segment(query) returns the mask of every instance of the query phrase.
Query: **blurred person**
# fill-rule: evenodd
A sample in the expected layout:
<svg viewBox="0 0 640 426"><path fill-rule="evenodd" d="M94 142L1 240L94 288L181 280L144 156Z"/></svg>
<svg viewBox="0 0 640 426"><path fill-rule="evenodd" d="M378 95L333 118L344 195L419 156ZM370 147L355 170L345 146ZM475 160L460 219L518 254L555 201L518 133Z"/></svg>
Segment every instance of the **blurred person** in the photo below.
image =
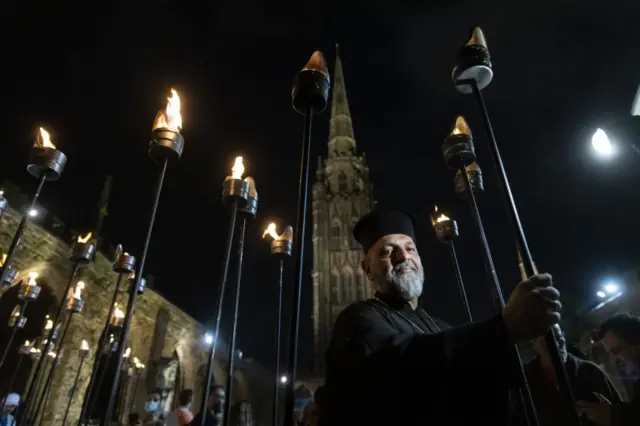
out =
<svg viewBox="0 0 640 426"><path fill-rule="evenodd" d="M164 422L162 408L161 404L162 398L162 391L160 388L156 388L149 392L146 401L144 405L144 409L145 413L142 422L144 426L164 426Z"/></svg>
<svg viewBox="0 0 640 426"><path fill-rule="evenodd" d="M200 426L202 421L202 416L205 416L205 426L218 426L222 425L225 400L225 391L223 386L215 385L210 390L209 399L206 407L195 416L192 422L192 426Z"/></svg>
<svg viewBox="0 0 640 426"><path fill-rule="evenodd" d="M178 408L172 412L167 416L166 423L167 426L184 426L190 424L194 417L191 411L191 407L193 398L193 390L189 389L185 389L180 392L178 400Z"/></svg>
<svg viewBox="0 0 640 426"><path fill-rule="evenodd" d="M625 378L630 376L634 379L633 392L633 399L629 402L618 403L601 396L599 403L580 399L577 403L578 410L598 426L640 426L640 317L628 314L618 314L605 321L600 329L599 336L605 348L610 355L612 360Z"/></svg>
<svg viewBox="0 0 640 426"><path fill-rule="evenodd" d="M2 401L2 413L0 419L0 426L15 426L15 421L14 414L16 410L20 403L20 398L19 394L15 393L8 393Z"/></svg>

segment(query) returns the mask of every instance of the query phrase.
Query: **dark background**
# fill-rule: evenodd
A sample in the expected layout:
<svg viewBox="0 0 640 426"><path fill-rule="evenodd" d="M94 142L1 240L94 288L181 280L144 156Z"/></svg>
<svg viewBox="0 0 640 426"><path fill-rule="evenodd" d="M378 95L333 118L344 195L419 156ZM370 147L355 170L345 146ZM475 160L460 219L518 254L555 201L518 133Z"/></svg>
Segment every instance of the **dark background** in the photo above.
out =
<svg viewBox="0 0 640 426"><path fill-rule="evenodd" d="M636 265L639 207L637 202L638 156L628 150L605 162L592 156L590 136L598 126L629 143L639 134L628 113L640 77L637 20L640 9L633 1L607 1L596 7L578 1L494 2L461 1L435 2L419 6L414 1L266 2L238 0L215 2L19 2L3 3L2 48L2 140L0 178L11 180L31 194L36 182L24 170L37 125L46 127L69 161L62 179L45 187L41 204L77 230L90 231L97 220L98 200L106 174L116 176L103 235L109 243L122 243L127 251L140 255L157 169L146 154L153 119L173 86L181 95L186 145L182 161L168 172L146 270L156 276L155 289L198 319L207 322L213 315L227 218L220 199L221 185L236 155L244 155L247 173L256 179L260 196L259 218L248 228L238 342L245 355L271 365L276 269L260 231L273 218L281 225L295 223L302 119L290 106L291 80L316 48L323 50L333 72L334 44L339 41L359 151L367 153L377 201L412 208L424 226L419 241L427 275L424 306L433 314L456 324L464 320L445 249L435 243L426 215L435 203L455 214L463 235L458 246L473 310L478 317L488 317L492 308L467 207L452 197L451 174L443 164L439 146L459 113L466 116L475 134L480 166L484 166L487 191L480 205L502 283L508 293L518 279L514 249L487 149L485 133L472 98L455 92L450 79L452 61L473 25L482 25L491 49L495 78L485 95L530 245L540 269L552 273L569 312L593 303L599 282ZM309 364L311 351L311 286L309 278L304 284L301 342L303 367ZM326 155L328 110L315 121L312 165L316 155Z"/></svg>

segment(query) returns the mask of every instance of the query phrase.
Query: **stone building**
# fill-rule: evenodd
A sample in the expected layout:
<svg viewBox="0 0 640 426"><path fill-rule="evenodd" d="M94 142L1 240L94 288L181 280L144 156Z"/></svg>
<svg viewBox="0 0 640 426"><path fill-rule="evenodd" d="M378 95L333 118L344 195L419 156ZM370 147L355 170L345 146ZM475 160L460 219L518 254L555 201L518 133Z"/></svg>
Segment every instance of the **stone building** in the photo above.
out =
<svg viewBox="0 0 640 426"><path fill-rule="evenodd" d="M176 404L176 396L182 389L189 388L195 391L193 412L199 411L208 349L204 340L205 330L201 324L148 287L138 298L127 347L131 348L131 358L136 357L147 366L144 377L124 377L118 395L117 420L125 420L131 409L141 413L147 391L158 386L163 388L165 408L172 409ZM8 377L16 374L13 391L24 392L24 384L30 373L32 362L27 356L16 369L18 360L17 349L27 339L32 340L41 335L46 313L54 314L59 303L65 299L64 290L73 267L68 259L70 251L69 242L76 238L61 222L47 212L41 211L34 223L29 223L14 264L24 277L31 271L39 272L38 283L42 288L40 298L26 307L27 325L19 331L13 347L0 373L0 387L6 392ZM112 259L99 252L93 262L81 271L80 277L87 284L83 293L86 302L83 311L73 316L64 345L63 357L55 375L43 418L43 425L60 425L80 362L79 350L82 339L89 341L92 353L83 364L76 395L72 402L67 424L76 424L93 362L96 347L106 319L117 276L111 269ZM258 425L268 423L271 413L271 398L274 376L256 362L246 358L237 360L232 410L248 420L237 424ZM0 246L4 251L8 248L21 215L11 207L5 212L0 221ZM17 284L12 287L2 289L0 300L0 320L5 321L16 304ZM220 384L226 382L225 363L226 345L221 341L218 359L214 369L214 382ZM5 197L21 211L26 198L15 189L8 191L5 185ZM0 328L0 341L4 350L8 334L5 325ZM119 304L126 306L128 289L126 284L118 299ZM97 405L106 404L105 396L100 396Z"/></svg>
<svg viewBox="0 0 640 426"><path fill-rule="evenodd" d="M336 317L346 306L355 301L371 297L373 291L360 266L364 256L360 247L352 237L352 231L356 222L372 208L372 187L364 154L358 154L348 101L341 59L337 53L333 78L329 139L327 158L318 158L315 183L313 187L313 269L312 273L313 299L314 375L322 378L324 374L324 356Z"/></svg>

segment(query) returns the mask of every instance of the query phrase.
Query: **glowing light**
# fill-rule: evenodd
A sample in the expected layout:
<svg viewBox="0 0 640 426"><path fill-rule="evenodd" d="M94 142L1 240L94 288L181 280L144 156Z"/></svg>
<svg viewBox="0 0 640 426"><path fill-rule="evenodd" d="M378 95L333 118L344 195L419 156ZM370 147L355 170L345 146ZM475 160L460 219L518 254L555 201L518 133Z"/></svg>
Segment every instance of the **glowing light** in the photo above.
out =
<svg viewBox="0 0 640 426"><path fill-rule="evenodd" d="M276 230L276 224L274 223L270 223L265 230L263 234L262 238L264 238L269 235L270 236L275 240L277 240L280 238Z"/></svg>
<svg viewBox="0 0 640 426"><path fill-rule="evenodd" d="M47 331L52 329L53 327L53 321L51 319L47 319L46 321L45 330Z"/></svg>
<svg viewBox="0 0 640 426"><path fill-rule="evenodd" d="M608 136L604 130L599 127L594 133L592 137L592 146L597 153L603 156L609 156L613 154L613 147L610 140Z"/></svg>
<svg viewBox="0 0 640 426"><path fill-rule="evenodd" d="M242 179L242 175L244 174L245 168L243 164L243 156L239 156L235 158L235 160L234 164L231 170L232 170L232 175L231 175L233 179Z"/></svg>
<svg viewBox="0 0 640 426"><path fill-rule="evenodd" d="M51 141L50 135L48 131L41 127L40 126L36 139L34 146L36 147L49 148L56 149L55 145L54 145Z"/></svg>
<svg viewBox="0 0 640 426"><path fill-rule="evenodd" d="M612 282L608 282L610 283L605 284L604 288L606 293L611 294L617 293L619 291L619 287L618 284Z"/></svg>
<svg viewBox="0 0 640 426"><path fill-rule="evenodd" d="M433 219L432 220L433 225L437 224L438 223L446 222L451 220L447 215L441 212L438 215L439 209L437 205L436 205L434 209Z"/></svg>
<svg viewBox="0 0 640 426"><path fill-rule="evenodd" d="M595 294L600 298L604 298L606 297L606 293L602 291L599 291Z"/></svg>
<svg viewBox="0 0 640 426"><path fill-rule="evenodd" d="M205 343L209 345L213 343L213 335L209 333L207 333L204 338L205 342Z"/></svg>
<svg viewBox="0 0 640 426"><path fill-rule="evenodd" d="M171 90L172 97L167 98L167 104L165 110L159 111L154 122L153 130L160 129L167 129L176 132L180 132L182 128L181 105L180 98L176 90L172 89Z"/></svg>
<svg viewBox="0 0 640 426"><path fill-rule="evenodd" d="M77 242L80 243L87 243L91 237L92 236L92 232L88 232L84 237L81 237L80 234L77 238Z"/></svg>
<svg viewBox="0 0 640 426"><path fill-rule="evenodd" d="M117 307L115 307L114 313L114 317L117 318L124 318L124 316L125 316L123 311Z"/></svg>
<svg viewBox="0 0 640 426"><path fill-rule="evenodd" d="M38 210L34 208L33 208L28 211L28 216L33 217L31 218L38 216Z"/></svg>
<svg viewBox="0 0 640 426"><path fill-rule="evenodd" d="M85 287L85 283L82 281L78 281L75 287L74 293L73 293L72 297L78 300L82 300L82 291Z"/></svg>
<svg viewBox="0 0 640 426"><path fill-rule="evenodd" d="M0 267L4 266L4 262L6 261L7 256L6 252L5 254L3 254L1 259L0 262Z"/></svg>
<svg viewBox="0 0 640 426"><path fill-rule="evenodd" d="M284 375L280 377L280 381L282 384L286 384L288 380L288 377L285 375Z"/></svg>
<svg viewBox="0 0 640 426"><path fill-rule="evenodd" d="M132 348L128 347L125 352L123 356L125 358L129 358L129 357L131 353L131 349Z"/></svg>
<svg viewBox="0 0 640 426"><path fill-rule="evenodd" d="M20 317L21 310L19 305L16 305L13 310L11 314L11 316L16 317Z"/></svg>
<svg viewBox="0 0 640 426"><path fill-rule="evenodd" d="M81 346L81 350L86 351L90 350L89 349L89 346L87 341L86 340L82 340Z"/></svg>

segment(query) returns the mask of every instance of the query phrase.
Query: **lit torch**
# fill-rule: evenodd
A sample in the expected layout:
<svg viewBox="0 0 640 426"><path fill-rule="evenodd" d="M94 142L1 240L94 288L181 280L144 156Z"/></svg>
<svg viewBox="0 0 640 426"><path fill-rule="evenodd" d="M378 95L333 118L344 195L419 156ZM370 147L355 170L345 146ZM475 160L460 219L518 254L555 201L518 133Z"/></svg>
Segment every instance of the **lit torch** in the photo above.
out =
<svg viewBox="0 0 640 426"><path fill-rule="evenodd" d="M477 162L474 162L464 168L473 192L476 197L484 192L484 185L482 171ZM469 195L467 191L467 187L464 176L462 176L462 171L458 170L455 175L454 180L454 186L456 195L460 198L464 200L468 199Z"/></svg>
<svg viewBox="0 0 640 426"><path fill-rule="evenodd" d="M92 238L92 233L90 232L84 236L78 235L77 240L73 247L72 253L70 257L71 261L77 264L88 264L93 258L95 254L96 250L96 240Z"/></svg>
<svg viewBox="0 0 640 426"><path fill-rule="evenodd" d="M114 311L110 324L111 328L116 329L122 328L122 324L125 316L123 311L116 305Z"/></svg>
<svg viewBox="0 0 640 426"><path fill-rule="evenodd" d="M27 170L30 174L38 179L42 179L50 181L57 180L61 175L67 162L67 158L65 154L58 150L52 142L50 133L41 126L36 133L36 139L30 153L29 162Z"/></svg>
<svg viewBox="0 0 640 426"><path fill-rule="evenodd" d="M74 289L70 291L67 300L66 310L72 314L75 313L80 313L83 307L85 302L82 298L82 291L85 287L85 283L82 281L78 281L76 284Z"/></svg>
<svg viewBox="0 0 640 426"><path fill-rule="evenodd" d="M263 233L262 238L271 237L271 254L278 258L279 272L277 284L278 291L277 295L276 328L275 344L276 348L275 355L275 379L272 418L273 424L277 424L279 405L280 374L281 356L281 334L283 285L284 259L292 256L293 246L293 230L291 226L286 227L282 235L278 235L275 223L270 223Z"/></svg>
<svg viewBox="0 0 640 426"><path fill-rule="evenodd" d="M90 348L87 341L86 340L82 340L81 344L80 353L81 358L85 358L89 355L90 351Z"/></svg>
<svg viewBox="0 0 640 426"><path fill-rule="evenodd" d="M1 218L3 214L8 206L8 204L7 200L4 196L4 191L2 190L0 190L0 216Z"/></svg>
<svg viewBox="0 0 640 426"><path fill-rule="evenodd" d="M432 225L438 240L443 243L449 243L456 239L459 235L457 223L456 221L451 219L447 214L439 211L438 206L435 206L431 219Z"/></svg>
<svg viewBox="0 0 640 426"><path fill-rule="evenodd" d="M30 301L33 301L37 299L41 290L41 289L36 280L38 276L38 272L33 271L29 272L26 280L22 280L19 289L18 298L24 301L25 304Z"/></svg>
<svg viewBox="0 0 640 426"><path fill-rule="evenodd" d="M7 272L2 274L4 278L1 284L3 286L11 286L17 277L19 272L15 269L13 269L8 264L6 268ZM4 271L6 261L7 257L7 254L3 254L0 260L0 268Z"/></svg>
<svg viewBox="0 0 640 426"><path fill-rule="evenodd" d="M182 154L184 146L184 139L181 134L182 126L181 105L180 98L176 90L171 89L171 97L167 98L167 104L164 110L160 110L155 118L152 130L152 139L150 145L149 154L152 159L158 163L165 161L177 162L180 158Z"/></svg>
<svg viewBox="0 0 640 426"><path fill-rule="evenodd" d="M8 325L10 328L23 329L28 319L23 315L23 311L20 305L16 305L13 310L9 318Z"/></svg>
<svg viewBox="0 0 640 426"><path fill-rule="evenodd" d="M491 82L493 77L492 65L490 59L490 55L485 37L482 29L478 27L473 27L469 41L460 49L452 74L452 79L457 90L466 94L473 92L472 81L477 90L482 90L488 86Z"/></svg>
<svg viewBox="0 0 640 426"><path fill-rule="evenodd" d="M66 424L66 420L69 413L70 407L76 392L78 383L80 376L84 363L90 352L89 346L86 340L82 340L80 351L79 349L80 362L78 366L75 378L69 397L63 420L61 424L64 425Z"/></svg>

